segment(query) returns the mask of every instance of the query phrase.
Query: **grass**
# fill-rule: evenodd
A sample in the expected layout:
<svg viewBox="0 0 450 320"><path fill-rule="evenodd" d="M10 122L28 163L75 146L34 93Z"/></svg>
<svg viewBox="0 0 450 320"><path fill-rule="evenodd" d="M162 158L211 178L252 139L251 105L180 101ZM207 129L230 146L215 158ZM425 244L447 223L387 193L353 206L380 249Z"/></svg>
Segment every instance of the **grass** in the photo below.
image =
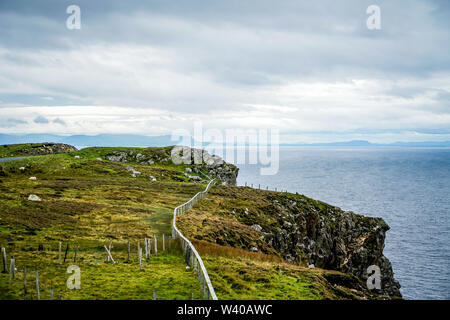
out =
<svg viewBox="0 0 450 320"><path fill-rule="evenodd" d="M204 255L203 259L216 292L219 299L236 300L291 300L354 299L372 299L377 297L363 290L363 285L360 280L353 276L337 272L317 269L309 269L284 263L264 262L247 258Z"/></svg>
<svg viewBox="0 0 450 320"><path fill-rule="evenodd" d="M25 299L36 298L34 287L30 283L31 295L23 295L22 272L24 265L32 272L38 267L42 284L41 297L48 298L50 285L54 285L55 297L61 293L64 299L153 299L153 290L157 290L159 299L188 299L192 292L195 298L201 298L200 286L194 274L185 268L184 258L179 250L152 258L145 263L145 271L139 271L136 255L136 242L156 235L160 239L171 234L171 222L174 208L204 189L205 185L185 182L184 166L177 167L170 163L160 163L152 165L142 165L130 162L126 164L95 160L116 149L90 148L65 154L41 156L10 162L0 163L0 246L7 248L8 256L14 255L19 270L17 279L9 287L9 275L0 273L0 299ZM82 290L69 290L65 287L67 263L62 265L56 263L58 241L70 245L70 260L76 244L80 246L77 264L82 270ZM114 239L113 257L118 260L118 264L105 263L106 253L102 246L108 243L110 238ZM132 263L126 263L126 247L124 243L129 240L134 244L134 259ZM146 152L156 157L166 150L148 148ZM133 179L126 166L131 166L142 173ZM37 194L43 201L35 202L27 200L30 194ZM31 283L35 274L29 274ZM35 181L28 179L32 176L37 177ZM157 177L154 182L150 176ZM40 246L45 249L38 252Z"/></svg>
<svg viewBox="0 0 450 320"><path fill-rule="evenodd" d="M48 244L42 252L28 246L16 247L11 253L15 257L18 270L16 277L10 286L8 274L0 274L0 299L36 299L35 270L39 269L40 289L41 299L50 299L50 288L53 287L54 299L58 299L60 294L64 300L75 299L97 299L105 300L124 299L153 299L153 290L157 291L158 299L190 299L191 295L196 299L202 298L202 293L193 271L185 269L183 257L178 243L172 240L170 253L161 253L161 247L158 256L153 255L143 262L143 270L139 270L138 259L136 249L137 244L133 243L130 261L127 260L126 244L113 242L112 254L117 264L106 263L106 253L100 244L96 246L87 244L81 245L77 257L77 262L73 262L74 250L74 245L72 245L65 263L58 264L58 243ZM65 284L70 274L66 273L68 265L76 265L80 267L81 273L81 290L69 290ZM25 295L23 282L24 266L27 270L27 292ZM64 247L62 255L64 258Z"/></svg>

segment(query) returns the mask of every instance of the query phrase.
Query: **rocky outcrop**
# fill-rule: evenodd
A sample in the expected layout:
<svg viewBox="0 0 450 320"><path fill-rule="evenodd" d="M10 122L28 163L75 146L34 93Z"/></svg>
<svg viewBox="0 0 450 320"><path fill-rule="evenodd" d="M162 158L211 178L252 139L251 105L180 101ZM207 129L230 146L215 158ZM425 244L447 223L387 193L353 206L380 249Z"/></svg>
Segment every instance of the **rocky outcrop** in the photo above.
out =
<svg viewBox="0 0 450 320"><path fill-rule="evenodd" d="M268 210L274 213L278 220L277 224L260 231L262 239L280 253L288 261L302 261L306 264L321 268L341 271L353 274L365 282L368 277L367 268L372 265L378 266L381 271L381 280L382 288L379 293L391 297L402 297L399 290L400 285L394 278L392 267L390 262L383 254L386 231L390 229L383 219L366 217L318 202L315 206L309 201L299 198L294 200L287 197L279 196L271 199L272 205Z"/></svg>
<svg viewBox="0 0 450 320"><path fill-rule="evenodd" d="M23 148L18 149L14 151L15 155L26 156L33 156L53 154L59 154L77 151L75 147L67 144L57 143L45 143L41 144L23 144Z"/></svg>
<svg viewBox="0 0 450 320"><path fill-rule="evenodd" d="M175 146L171 151L172 161L176 164L194 165L194 167L190 168L191 172L198 172L205 170L208 172L208 176L218 178L223 185L236 185L236 181L239 169L235 166L226 162L219 156L210 154L205 150L187 147L188 146Z"/></svg>

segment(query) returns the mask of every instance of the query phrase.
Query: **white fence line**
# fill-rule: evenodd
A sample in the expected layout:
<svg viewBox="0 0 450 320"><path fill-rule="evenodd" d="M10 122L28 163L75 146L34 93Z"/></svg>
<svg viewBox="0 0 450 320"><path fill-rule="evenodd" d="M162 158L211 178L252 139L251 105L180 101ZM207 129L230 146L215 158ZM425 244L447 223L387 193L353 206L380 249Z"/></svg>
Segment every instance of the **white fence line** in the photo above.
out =
<svg viewBox="0 0 450 320"><path fill-rule="evenodd" d="M194 197L185 203L182 204L174 209L173 224L172 235L174 238L178 236L181 240L182 247L186 258L186 263L197 272L197 277L202 286L204 295L207 299L218 300L211 282L206 269L200 256L195 248L191 242L177 229L176 224L176 217L182 214L191 208L198 200L203 199L211 187L211 186L215 184L215 179L212 179L208 184L205 190L197 193Z"/></svg>

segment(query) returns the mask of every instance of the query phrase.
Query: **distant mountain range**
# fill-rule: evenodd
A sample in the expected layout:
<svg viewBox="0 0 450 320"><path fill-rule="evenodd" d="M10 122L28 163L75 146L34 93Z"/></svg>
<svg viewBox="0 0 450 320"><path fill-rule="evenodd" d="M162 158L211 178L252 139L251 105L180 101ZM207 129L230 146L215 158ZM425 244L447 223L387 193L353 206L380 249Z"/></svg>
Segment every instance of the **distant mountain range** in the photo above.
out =
<svg viewBox="0 0 450 320"><path fill-rule="evenodd" d="M75 146L107 146L111 147L118 146L163 146L176 145L178 141L172 141L170 135L156 136L129 135L127 134L104 134L92 136L86 135L77 135L65 136L46 134L9 135L5 134L0 134L0 144L36 143L43 142L63 143Z"/></svg>
<svg viewBox="0 0 450 320"><path fill-rule="evenodd" d="M32 143L46 142L63 143L78 146L122 146L126 147L135 146L163 146L176 145L181 142L172 140L170 135L154 136L150 136L123 134L102 134L93 136L85 135L77 135L65 136L49 134L36 134L18 135L0 134L0 145L5 144ZM386 146L409 147L450 147L450 141L433 142L429 141L421 142L398 142L387 144L372 143L364 140L351 140L353 141L322 143L302 143L280 144L282 146L324 146L337 147L341 146L354 147L375 147Z"/></svg>

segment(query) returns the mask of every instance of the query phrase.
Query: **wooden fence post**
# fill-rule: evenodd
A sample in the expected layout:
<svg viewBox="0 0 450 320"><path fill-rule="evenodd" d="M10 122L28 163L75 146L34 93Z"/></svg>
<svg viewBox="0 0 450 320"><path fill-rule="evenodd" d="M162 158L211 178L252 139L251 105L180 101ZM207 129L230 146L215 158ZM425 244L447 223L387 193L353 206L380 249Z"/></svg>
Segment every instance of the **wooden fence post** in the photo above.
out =
<svg viewBox="0 0 450 320"><path fill-rule="evenodd" d="M27 293L27 287L26 272L26 267L24 267L23 276L24 293L24 297Z"/></svg>
<svg viewBox="0 0 450 320"><path fill-rule="evenodd" d="M69 248L69 244L67 244L65 252L64 260L64 264L66 261L67 255Z"/></svg>
<svg viewBox="0 0 450 320"><path fill-rule="evenodd" d="M142 250L143 249L139 248L138 256L139 262L139 269L141 272L142 268Z"/></svg>
<svg viewBox="0 0 450 320"><path fill-rule="evenodd" d="M154 246L155 256L157 256L157 238L155 234L154 236Z"/></svg>
<svg viewBox="0 0 450 320"><path fill-rule="evenodd" d="M7 263L6 248L3 247L1 248L3 260L3 269L2 273L7 273L8 271Z"/></svg>
<svg viewBox="0 0 450 320"><path fill-rule="evenodd" d="M162 238L162 242L163 252L165 252L165 236L163 233Z"/></svg>
<svg viewBox="0 0 450 320"><path fill-rule="evenodd" d="M10 263L10 274L9 283L11 286L12 282L12 281L15 277L15 259L12 255Z"/></svg>
<svg viewBox="0 0 450 320"><path fill-rule="evenodd" d="M155 289L153 292L153 300L157 300L157 292Z"/></svg>
<svg viewBox="0 0 450 320"><path fill-rule="evenodd" d="M51 286L50 291L50 300L53 300L53 286Z"/></svg>
<svg viewBox="0 0 450 320"><path fill-rule="evenodd" d="M148 246L148 239L146 238L144 238L145 248L145 259L149 259Z"/></svg>
<svg viewBox="0 0 450 320"><path fill-rule="evenodd" d="M60 264L62 263L61 259L62 255L62 242L59 242L59 250L58 259L58 263Z"/></svg>
<svg viewBox="0 0 450 320"><path fill-rule="evenodd" d="M109 258L108 261L112 261L112 263L115 263L114 259L113 259L111 254L107 247L106 246L105 244L104 247L107 252Z"/></svg>
<svg viewBox="0 0 450 320"><path fill-rule="evenodd" d="M40 300L39 282L39 276L37 268L35 273L36 281L36 286L37 300Z"/></svg>
<svg viewBox="0 0 450 320"><path fill-rule="evenodd" d="M110 238L109 246L108 247L108 251L110 252L111 251L112 243L112 238ZM107 261L109 262L110 261L110 257L108 255Z"/></svg>
<svg viewBox="0 0 450 320"><path fill-rule="evenodd" d="M128 240L127 248L128 254L128 261L130 261L130 241Z"/></svg>

